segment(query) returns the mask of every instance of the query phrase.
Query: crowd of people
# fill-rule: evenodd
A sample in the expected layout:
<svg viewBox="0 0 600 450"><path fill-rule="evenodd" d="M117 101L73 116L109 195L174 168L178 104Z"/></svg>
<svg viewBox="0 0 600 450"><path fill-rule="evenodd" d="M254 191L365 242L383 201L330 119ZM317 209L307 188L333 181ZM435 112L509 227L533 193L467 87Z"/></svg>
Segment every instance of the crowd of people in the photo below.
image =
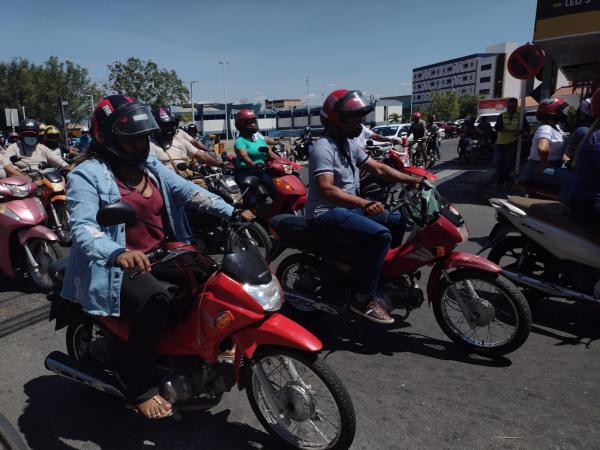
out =
<svg viewBox="0 0 600 450"><path fill-rule="evenodd" d="M192 161L218 167L226 163L213 157L206 146L197 139L197 130L193 124L185 131L178 127L177 119L168 108L152 109L128 96L113 95L100 100L91 118L91 131L84 127L72 146L63 145L58 128L29 119L21 121L18 135L11 134L0 150L0 176L27 176L23 169L44 161L56 168L68 171L67 195L73 243L61 296L80 304L90 314L123 316L132 320L129 342L119 373L133 407L149 419L170 416L171 406L157 389L155 349L161 333L167 325L174 298L162 285L160 270L153 272L146 253L168 238L189 243L191 236L186 216L188 208L196 208L220 217L230 217L235 209L218 196L187 180L179 163ZM375 134L362 124L372 108L361 92L341 89L332 92L326 99L319 114L326 133L315 142L309 156L309 178L306 211L307 227L337 248L350 245L354 250L353 263L359 265L356 294L350 309L375 323L388 324L394 321L378 292L379 274L388 250L402 241L406 223L400 213L388 211L382 203L360 197L359 168L388 181L418 186L422 179L398 171L369 157L363 148L368 138L395 143L396 139ZM583 99L578 112L578 121L568 141L559 125L565 119L566 103L553 98L540 102L538 118L542 123L533 134L531 151L521 179L530 182L565 186L565 164L570 163L572 168L567 201L577 214L600 221L600 131L589 133L592 116L590 99ZM256 114L250 110L241 110L234 121L240 135L235 141L236 179L255 175L270 193L274 190L273 180L261 169L266 159L278 157L268 147L273 141L260 134ZM507 110L499 116L496 125L498 135L494 155L498 186L503 187L510 182L518 138L528 130L521 127L516 99L509 99ZM141 220L132 226L100 227L95 215L102 206L119 200L131 206ZM438 131L432 114L425 123L419 112L412 115L411 134L416 141ZM476 127L471 119L463 127L462 137L486 139L491 132L491 126ZM135 268L142 274L134 279L122 275ZM245 221L253 218L251 211L238 212ZM247 207L254 206L257 199L251 196L245 199Z"/></svg>

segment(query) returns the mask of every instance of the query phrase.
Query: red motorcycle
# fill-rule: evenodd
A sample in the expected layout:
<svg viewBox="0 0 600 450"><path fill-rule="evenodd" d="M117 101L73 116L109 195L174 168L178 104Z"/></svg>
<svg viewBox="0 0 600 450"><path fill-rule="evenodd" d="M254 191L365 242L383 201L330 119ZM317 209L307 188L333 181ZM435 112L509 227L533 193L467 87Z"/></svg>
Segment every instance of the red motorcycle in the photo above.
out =
<svg viewBox="0 0 600 450"><path fill-rule="evenodd" d="M418 285L422 267L433 265L427 286L428 301L433 307L436 320L446 335L455 342L473 352L492 355L506 354L519 348L528 337L531 326L531 315L527 302L517 287L501 274L502 269L484 258L468 253L454 251L457 245L467 240L468 234L462 215L425 181L419 189L405 189L393 210L401 210L403 215L415 225L407 241L387 253L381 275L380 293L396 308L406 309L404 320L412 310L420 307L425 297ZM331 243L321 241L314 233L309 235L305 218L282 214L272 219L271 226L278 239L270 258L274 260L286 247L302 251L285 258L278 266L277 276L284 288L287 304L295 312L314 315L324 312L334 314L350 312L349 305L354 297L355 283L358 273L346 256L342 262L339 257L342 248L331 248ZM353 249L350 242L346 253L359 253L359 249ZM360 255L350 254L355 261Z"/></svg>
<svg viewBox="0 0 600 450"><path fill-rule="evenodd" d="M306 200L306 188L300 178L296 171L302 167L298 164L282 157L270 160L260 169L265 171L272 177L276 190L276 195L271 197L266 189L259 183L255 189L258 191L258 206L253 211L261 223L266 229L270 219L276 215L284 213L290 213L296 215L304 215L304 211ZM246 177L247 182L241 182L240 187L244 190L250 186L250 180L257 177L250 176ZM226 159L235 164L235 157L231 156Z"/></svg>
<svg viewBox="0 0 600 450"><path fill-rule="evenodd" d="M252 250L228 253L219 264L201 254L192 246L179 243L168 243L149 254L152 264L185 273L190 286L174 286L180 289L175 295L183 295L191 301L180 320L166 331L158 347L161 393L173 406L175 419L185 410L206 410L218 404L223 394L235 386L244 389L254 412L265 429L284 446L296 448L345 449L350 448L355 432L355 415L350 397L339 378L317 354L322 348L321 342L304 328L277 312L283 304L283 291L262 257ZM125 319L87 315L74 304L54 295L51 316L57 320L56 329L67 326L67 353L53 352L46 358L46 368L58 374L120 398L125 395L113 372L118 368L119 350L128 339L129 323ZM98 213L97 220L103 227L136 221L134 210L122 202L103 207ZM220 361L219 355L224 345L236 345L233 363ZM234 232L236 219L231 219L230 232ZM137 276L134 270L124 276Z"/></svg>

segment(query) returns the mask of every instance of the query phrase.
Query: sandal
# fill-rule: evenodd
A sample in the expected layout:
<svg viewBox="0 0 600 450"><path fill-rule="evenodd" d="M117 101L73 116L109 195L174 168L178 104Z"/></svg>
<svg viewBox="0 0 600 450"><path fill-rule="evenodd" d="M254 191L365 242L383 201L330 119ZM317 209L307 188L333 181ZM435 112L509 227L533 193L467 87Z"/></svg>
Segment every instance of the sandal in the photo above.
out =
<svg viewBox="0 0 600 450"><path fill-rule="evenodd" d="M140 411L138 407L134 407L132 408L134 412L143 416L147 418L153 420L157 419L161 419L169 417L173 415L173 409L171 409L167 411L161 415L157 415L148 417ZM164 403L160 395L154 395L154 396L150 398L160 406L162 406Z"/></svg>

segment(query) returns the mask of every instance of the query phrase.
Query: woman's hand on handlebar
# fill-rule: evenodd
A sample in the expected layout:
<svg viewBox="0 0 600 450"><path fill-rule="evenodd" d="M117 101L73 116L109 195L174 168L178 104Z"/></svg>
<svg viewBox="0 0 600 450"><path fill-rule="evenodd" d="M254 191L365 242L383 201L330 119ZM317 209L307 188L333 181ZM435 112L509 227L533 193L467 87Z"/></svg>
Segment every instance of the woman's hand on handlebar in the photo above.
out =
<svg viewBox="0 0 600 450"><path fill-rule="evenodd" d="M147 256L143 252L135 250L130 251L126 251L117 256L115 263L124 270L129 270L137 267L140 272L151 271L151 264Z"/></svg>

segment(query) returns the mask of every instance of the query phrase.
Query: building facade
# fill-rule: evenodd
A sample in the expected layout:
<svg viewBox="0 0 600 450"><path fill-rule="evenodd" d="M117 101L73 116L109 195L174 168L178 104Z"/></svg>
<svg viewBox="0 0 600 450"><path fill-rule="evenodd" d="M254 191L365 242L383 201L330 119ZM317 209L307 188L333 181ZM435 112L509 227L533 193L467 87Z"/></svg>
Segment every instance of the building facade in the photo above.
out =
<svg viewBox="0 0 600 450"><path fill-rule="evenodd" d="M513 43L504 43L488 47L485 53L477 53L413 69L413 88L411 105L413 111L424 110L429 106L432 94L437 91L446 92L454 92L460 96L465 95L477 95L483 98L517 97L519 93L520 83L507 72L506 64L509 55L518 46Z"/></svg>
<svg viewBox="0 0 600 450"><path fill-rule="evenodd" d="M298 107L303 103L300 99L281 99L273 100L265 99L265 109L277 109L281 108Z"/></svg>

